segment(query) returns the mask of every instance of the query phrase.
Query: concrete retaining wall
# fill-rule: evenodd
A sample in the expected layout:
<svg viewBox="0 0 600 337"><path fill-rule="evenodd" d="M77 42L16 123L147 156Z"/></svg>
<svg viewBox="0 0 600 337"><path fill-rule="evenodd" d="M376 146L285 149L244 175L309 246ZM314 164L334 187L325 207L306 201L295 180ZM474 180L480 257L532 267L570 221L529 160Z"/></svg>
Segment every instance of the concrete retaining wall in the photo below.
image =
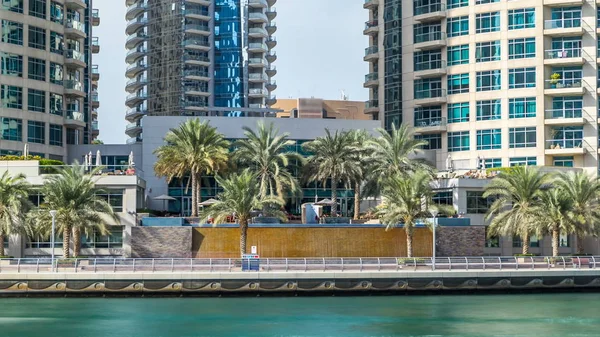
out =
<svg viewBox="0 0 600 337"><path fill-rule="evenodd" d="M136 258L188 258L192 257L192 227L131 227L131 238L130 242L131 248L131 257Z"/></svg>
<svg viewBox="0 0 600 337"><path fill-rule="evenodd" d="M483 256L486 238L485 230L485 226L465 226L463 227L441 227L437 233L436 240L437 256L443 257L464 256Z"/></svg>

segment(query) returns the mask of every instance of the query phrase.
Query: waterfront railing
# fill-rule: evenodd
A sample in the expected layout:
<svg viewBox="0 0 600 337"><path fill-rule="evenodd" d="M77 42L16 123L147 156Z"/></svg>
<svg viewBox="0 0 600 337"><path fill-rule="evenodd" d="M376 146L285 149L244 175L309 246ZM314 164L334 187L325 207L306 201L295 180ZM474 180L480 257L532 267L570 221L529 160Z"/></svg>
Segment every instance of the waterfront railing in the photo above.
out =
<svg viewBox="0 0 600 337"><path fill-rule="evenodd" d="M392 257L386 258L268 258L255 259L205 258L200 259L188 258L129 259L123 258L107 258L63 259L37 258L0 259L0 274L21 273L44 273L61 272L84 273L144 273L179 272L234 272L247 270L265 272L333 272L338 271L367 272L390 271L470 271L567 270L581 270L600 269L600 256L560 257L459 257L419 258Z"/></svg>

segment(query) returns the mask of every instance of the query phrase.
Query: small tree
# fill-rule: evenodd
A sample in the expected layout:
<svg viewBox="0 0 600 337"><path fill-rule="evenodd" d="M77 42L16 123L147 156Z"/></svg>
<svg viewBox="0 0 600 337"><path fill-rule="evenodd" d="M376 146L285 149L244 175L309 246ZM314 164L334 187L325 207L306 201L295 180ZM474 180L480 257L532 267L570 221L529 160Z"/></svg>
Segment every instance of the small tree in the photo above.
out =
<svg viewBox="0 0 600 337"><path fill-rule="evenodd" d="M570 210L573 208L573 200L559 188L553 188L543 192L541 196L541 201L537 216L541 234L550 233L552 238L552 253L555 257L559 255L560 237L560 233L571 234L576 231Z"/></svg>
<svg viewBox="0 0 600 337"><path fill-rule="evenodd" d="M31 208L31 204L28 198L28 194L30 190L30 186L25 179L23 174L12 176L6 170L0 177L0 257L5 255L5 250L4 241L6 237L12 234L28 234L29 230L25 221L26 212Z"/></svg>

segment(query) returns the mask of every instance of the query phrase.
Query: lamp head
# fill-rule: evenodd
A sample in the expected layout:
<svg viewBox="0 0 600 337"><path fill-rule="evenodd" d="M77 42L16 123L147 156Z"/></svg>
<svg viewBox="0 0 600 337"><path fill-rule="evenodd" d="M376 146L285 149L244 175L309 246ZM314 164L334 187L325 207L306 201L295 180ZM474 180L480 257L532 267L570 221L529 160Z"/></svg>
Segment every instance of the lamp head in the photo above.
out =
<svg viewBox="0 0 600 337"><path fill-rule="evenodd" d="M54 217L55 217L57 213L57 211L55 210L50 210L49 212L53 218Z"/></svg>

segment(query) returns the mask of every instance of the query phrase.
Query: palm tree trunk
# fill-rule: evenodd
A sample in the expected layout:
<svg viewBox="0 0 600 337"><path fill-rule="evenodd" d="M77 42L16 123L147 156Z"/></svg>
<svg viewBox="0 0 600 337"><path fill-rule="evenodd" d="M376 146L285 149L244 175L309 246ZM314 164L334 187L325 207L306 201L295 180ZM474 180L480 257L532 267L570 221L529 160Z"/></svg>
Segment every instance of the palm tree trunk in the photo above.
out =
<svg viewBox="0 0 600 337"><path fill-rule="evenodd" d="M74 227L73 230L73 242L74 240L73 255L74 257L78 257L80 255L81 247L81 229L78 227Z"/></svg>
<svg viewBox="0 0 600 337"><path fill-rule="evenodd" d="M337 216L337 181L334 176L333 178L332 176L331 182L332 186L331 187L331 194L332 194L331 198L332 202L331 211L331 216L333 217Z"/></svg>
<svg viewBox="0 0 600 337"><path fill-rule="evenodd" d="M576 251L577 255L583 255L584 253L583 241L584 239L582 235L577 235L577 239L576 237L577 242L576 247Z"/></svg>
<svg viewBox="0 0 600 337"><path fill-rule="evenodd" d="M361 193L360 189L361 185L358 181L355 185L354 192L354 220L358 220L360 216Z"/></svg>
<svg viewBox="0 0 600 337"><path fill-rule="evenodd" d="M4 242L5 236L4 234L0 234L0 257L6 256L5 255L5 246Z"/></svg>
<svg viewBox="0 0 600 337"><path fill-rule="evenodd" d="M527 233L522 236L522 254L526 255L529 254L530 239L530 235L531 234Z"/></svg>
<svg viewBox="0 0 600 337"><path fill-rule="evenodd" d="M193 205L195 206L194 209L195 209L197 214L199 214L199 206L198 206L201 201L201 183L202 185L201 179L201 175L197 173L196 174L196 188L195 190L197 194L196 195L196 204Z"/></svg>
<svg viewBox="0 0 600 337"><path fill-rule="evenodd" d="M413 254L413 249L412 245L413 237L413 232L412 228L410 229L405 228L406 233L406 237L407 243L406 241L407 247L407 257L411 258Z"/></svg>
<svg viewBox="0 0 600 337"><path fill-rule="evenodd" d="M198 217L198 213L197 186L196 176L195 172L191 172L191 181L192 179L191 186L192 190L191 211L191 217Z"/></svg>
<svg viewBox="0 0 600 337"><path fill-rule="evenodd" d="M66 258L70 258L70 245L71 227L70 225L66 225L63 231L63 258L68 259Z"/></svg>
<svg viewBox="0 0 600 337"><path fill-rule="evenodd" d="M244 254L246 253L246 249L247 235L248 224L247 219L243 218L240 218L239 220L241 233L240 231L240 257Z"/></svg>
<svg viewBox="0 0 600 337"><path fill-rule="evenodd" d="M557 229L553 229L552 234L552 241L553 257L557 257L559 254L559 236L560 234L558 230Z"/></svg>

